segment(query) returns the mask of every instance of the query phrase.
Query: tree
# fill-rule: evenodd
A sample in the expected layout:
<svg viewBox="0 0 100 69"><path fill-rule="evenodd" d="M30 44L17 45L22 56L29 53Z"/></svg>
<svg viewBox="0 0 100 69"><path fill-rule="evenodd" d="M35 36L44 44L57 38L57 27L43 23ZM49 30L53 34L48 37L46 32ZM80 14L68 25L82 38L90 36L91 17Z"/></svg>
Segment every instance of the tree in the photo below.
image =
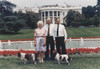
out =
<svg viewBox="0 0 100 69"><path fill-rule="evenodd" d="M2 14L0 12L0 23L2 19Z"/></svg>
<svg viewBox="0 0 100 69"><path fill-rule="evenodd" d="M84 26L85 26L89 27L90 25L98 27L100 24L100 19L99 21L100 17L99 18L97 14L95 15L93 15L95 16L91 18L87 18L82 22Z"/></svg>
<svg viewBox="0 0 100 69"><path fill-rule="evenodd" d="M84 14L86 18L90 18L94 16L96 12L96 6L92 7L93 6L86 6L88 7L83 7L82 10L82 14Z"/></svg>
<svg viewBox="0 0 100 69"><path fill-rule="evenodd" d="M100 17L96 14L94 17L94 24L97 28L100 24Z"/></svg>
<svg viewBox="0 0 100 69"><path fill-rule="evenodd" d="M31 28L36 28L37 26L37 22L39 19L39 15L33 12L27 12L26 15L26 25Z"/></svg>
<svg viewBox="0 0 100 69"><path fill-rule="evenodd" d="M98 6L100 6L100 0L98 0L97 3Z"/></svg>
<svg viewBox="0 0 100 69"><path fill-rule="evenodd" d="M24 20L23 19L19 19L15 21L15 24L14 22L12 27L14 29L12 31L16 32L20 31L20 29L24 27Z"/></svg>
<svg viewBox="0 0 100 69"><path fill-rule="evenodd" d="M66 14L65 20L67 24L67 26L70 26L77 27L82 25L82 22L85 18L82 14L77 11L70 10L67 15Z"/></svg>
<svg viewBox="0 0 100 69"><path fill-rule="evenodd" d="M22 12L23 11L20 11L16 13L15 11L15 15L19 18L17 19L25 19L26 21L27 14Z"/></svg>
<svg viewBox="0 0 100 69"><path fill-rule="evenodd" d="M9 32L16 32L20 31L21 27L22 29L24 25L23 22L24 21L20 19L20 20L15 16L6 16L2 19L4 20L0 23L0 32L4 32L2 33Z"/></svg>
<svg viewBox="0 0 100 69"><path fill-rule="evenodd" d="M0 1L0 13L2 13L4 15L11 15L13 11L13 8L17 7L16 6L16 5L8 1L4 0L5 1Z"/></svg>
<svg viewBox="0 0 100 69"><path fill-rule="evenodd" d="M25 12L27 13L22 13L22 11L20 11L15 15L19 18L17 19L23 19L25 24L25 27L32 28L36 28L37 26L37 22L40 18L39 19L39 14L37 13L32 12L28 11Z"/></svg>
<svg viewBox="0 0 100 69"><path fill-rule="evenodd" d="M100 0L97 1L96 9L96 13L100 18Z"/></svg>

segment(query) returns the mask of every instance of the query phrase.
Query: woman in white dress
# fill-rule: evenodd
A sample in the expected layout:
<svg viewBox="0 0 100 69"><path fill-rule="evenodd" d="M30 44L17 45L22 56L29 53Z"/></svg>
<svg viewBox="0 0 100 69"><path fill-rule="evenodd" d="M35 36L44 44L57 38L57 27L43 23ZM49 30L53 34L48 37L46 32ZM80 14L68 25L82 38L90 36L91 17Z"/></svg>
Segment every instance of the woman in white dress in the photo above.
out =
<svg viewBox="0 0 100 69"><path fill-rule="evenodd" d="M45 47L46 43L46 31L44 27L43 29L43 22L42 21L38 21L37 24L38 28L36 30L35 28L34 35L34 41L35 49L38 53L38 58L40 63L44 62L43 61L44 52L46 51L46 45Z"/></svg>

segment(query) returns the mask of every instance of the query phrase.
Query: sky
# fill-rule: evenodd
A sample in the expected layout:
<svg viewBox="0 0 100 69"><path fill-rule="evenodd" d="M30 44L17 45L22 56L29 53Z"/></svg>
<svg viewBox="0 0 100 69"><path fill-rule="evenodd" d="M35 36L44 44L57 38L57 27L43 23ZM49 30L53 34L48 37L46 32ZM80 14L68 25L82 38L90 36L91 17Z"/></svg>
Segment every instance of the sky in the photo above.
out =
<svg viewBox="0 0 100 69"><path fill-rule="evenodd" d="M7 0L17 5L17 7L34 7L35 5L39 6L46 5L53 5L57 4L60 5L64 5L64 3L69 4L67 5L78 6L80 5L85 7L89 5L93 6L97 4L97 0Z"/></svg>

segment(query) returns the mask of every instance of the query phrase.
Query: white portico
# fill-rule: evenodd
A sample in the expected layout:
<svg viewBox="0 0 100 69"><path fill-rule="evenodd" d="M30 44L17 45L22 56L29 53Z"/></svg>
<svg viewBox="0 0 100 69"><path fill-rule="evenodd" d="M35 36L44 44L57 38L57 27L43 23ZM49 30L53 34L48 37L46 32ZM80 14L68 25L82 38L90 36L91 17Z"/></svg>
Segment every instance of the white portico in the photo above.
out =
<svg viewBox="0 0 100 69"><path fill-rule="evenodd" d="M73 10L78 11L81 13L81 9L83 8L78 6L78 7L73 6L75 7L69 6L65 6L51 5L46 5L41 7L40 6L39 12L40 10L41 19L44 23L45 24L46 23L46 19L49 18L51 18L53 24L55 24L55 20L56 18L60 18L61 23L65 23L64 20L64 18L67 14L69 10Z"/></svg>

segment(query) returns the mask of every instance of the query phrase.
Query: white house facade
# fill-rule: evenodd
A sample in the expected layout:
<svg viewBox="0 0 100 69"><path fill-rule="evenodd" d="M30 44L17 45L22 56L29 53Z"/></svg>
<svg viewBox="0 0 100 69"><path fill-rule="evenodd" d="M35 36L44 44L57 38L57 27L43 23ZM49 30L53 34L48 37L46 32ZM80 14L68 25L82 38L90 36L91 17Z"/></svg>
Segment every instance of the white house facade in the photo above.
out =
<svg viewBox="0 0 100 69"><path fill-rule="evenodd" d="M40 12L41 19L44 23L45 24L46 23L46 19L49 18L51 18L53 24L55 24L55 20L56 18L60 18L61 23L65 23L64 18L67 14L69 10L73 10L78 11L81 13L82 13L82 7L80 6L75 7L77 6L65 6L51 5L44 5L46 6L41 6L39 9L39 14Z"/></svg>
<svg viewBox="0 0 100 69"><path fill-rule="evenodd" d="M21 12L26 13L26 11L31 11L37 13L41 14L40 15L41 20L45 23L44 24L46 23L46 19L49 18L51 18L53 24L55 24L55 20L56 18L60 18L61 23L65 23L64 18L67 14L69 10L73 10L78 11L81 13L82 13L82 7L80 6L71 6L67 5L63 6L58 6L58 4L56 5L46 5L38 7L37 5L31 8L27 7L19 9L17 10L19 11L23 11Z"/></svg>

